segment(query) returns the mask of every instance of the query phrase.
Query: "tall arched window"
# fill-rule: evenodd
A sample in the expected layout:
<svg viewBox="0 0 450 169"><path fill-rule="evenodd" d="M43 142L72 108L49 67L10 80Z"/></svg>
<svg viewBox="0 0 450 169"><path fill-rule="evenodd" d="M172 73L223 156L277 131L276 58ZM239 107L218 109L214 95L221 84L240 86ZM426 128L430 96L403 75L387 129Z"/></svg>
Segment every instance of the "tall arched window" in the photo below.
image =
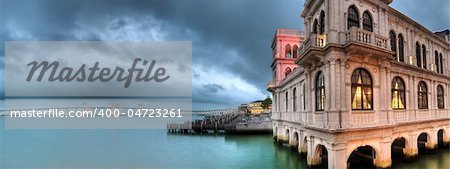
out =
<svg viewBox="0 0 450 169"><path fill-rule="evenodd" d="M422 54L423 64L423 68L427 69L425 68L427 68L427 59L426 52L426 48L424 44L422 44Z"/></svg>
<svg viewBox="0 0 450 169"><path fill-rule="evenodd" d="M372 18L369 11L365 11L363 14L363 29L368 31L373 32L373 23Z"/></svg>
<svg viewBox="0 0 450 169"><path fill-rule="evenodd" d="M359 15L357 10L355 6L353 5L348 8L347 24L347 28L349 29L354 26L355 27L359 28L360 27L359 24Z"/></svg>
<svg viewBox="0 0 450 169"><path fill-rule="evenodd" d="M443 109L445 108L444 101L444 90L442 86L440 85L438 85L437 88L437 99L438 109Z"/></svg>
<svg viewBox="0 0 450 169"><path fill-rule="evenodd" d="M436 72L439 73L440 73L440 62L439 64L440 59L439 56L438 51L435 51L435 58Z"/></svg>
<svg viewBox="0 0 450 169"><path fill-rule="evenodd" d="M288 58L292 58L292 53L290 44L287 44L285 48L285 57Z"/></svg>
<svg viewBox="0 0 450 169"><path fill-rule="evenodd" d="M406 108L405 93L405 86L403 80L399 77L395 77L392 82L392 108L395 109L404 109Z"/></svg>
<svg viewBox="0 0 450 169"><path fill-rule="evenodd" d="M285 70L285 77L289 75L292 71L291 68L287 67Z"/></svg>
<svg viewBox="0 0 450 169"><path fill-rule="evenodd" d="M443 61L443 57L441 52L439 56L440 62L439 60L440 64L440 73L443 74L444 74L443 69L444 68Z"/></svg>
<svg viewBox="0 0 450 169"><path fill-rule="evenodd" d="M299 46L295 45L293 47L293 58L297 58L298 56L297 49L298 51L298 47Z"/></svg>
<svg viewBox="0 0 450 169"><path fill-rule="evenodd" d="M370 75L366 70L362 68L358 68L352 73L351 82L352 82L351 86L352 106L352 110L372 110L373 108L373 99L372 84L372 80Z"/></svg>
<svg viewBox="0 0 450 169"><path fill-rule="evenodd" d="M391 51L395 52L394 53L393 57L397 59L395 60L398 60L397 53L396 37L396 33L395 35L394 31L391 30L389 34L390 39Z"/></svg>
<svg viewBox="0 0 450 169"><path fill-rule="evenodd" d="M304 83L302 87L303 89L303 110L306 110L306 87Z"/></svg>
<svg viewBox="0 0 450 169"><path fill-rule="evenodd" d="M400 34L398 36L398 54L399 60L400 62L404 62L404 41L403 36L404 35Z"/></svg>
<svg viewBox="0 0 450 169"><path fill-rule="evenodd" d="M325 15L324 11L322 11L320 12L319 23L319 34L323 34L325 31Z"/></svg>
<svg viewBox="0 0 450 169"><path fill-rule="evenodd" d="M297 111L297 92L295 86L293 89L293 111Z"/></svg>
<svg viewBox="0 0 450 169"><path fill-rule="evenodd" d="M289 98L288 91L286 91L285 96L285 112L288 112L288 108L289 104L288 105L289 101Z"/></svg>
<svg viewBox="0 0 450 169"><path fill-rule="evenodd" d="M421 48L419 43L417 41L416 43L416 57L417 65L418 67L422 67L421 50L420 52L421 49L419 48Z"/></svg>
<svg viewBox="0 0 450 169"><path fill-rule="evenodd" d="M315 91L316 95L316 111L323 111L325 108L325 85L324 76L322 72L319 72L316 79L316 87Z"/></svg>
<svg viewBox="0 0 450 169"><path fill-rule="evenodd" d="M425 82L421 81L420 81L418 85L418 108L421 109L428 109L427 91L427 87Z"/></svg>
<svg viewBox="0 0 450 169"><path fill-rule="evenodd" d="M313 29L312 33L313 31L313 34L317 34L318 32L318 22L316 18L313 23L312 31Z"/></svg>

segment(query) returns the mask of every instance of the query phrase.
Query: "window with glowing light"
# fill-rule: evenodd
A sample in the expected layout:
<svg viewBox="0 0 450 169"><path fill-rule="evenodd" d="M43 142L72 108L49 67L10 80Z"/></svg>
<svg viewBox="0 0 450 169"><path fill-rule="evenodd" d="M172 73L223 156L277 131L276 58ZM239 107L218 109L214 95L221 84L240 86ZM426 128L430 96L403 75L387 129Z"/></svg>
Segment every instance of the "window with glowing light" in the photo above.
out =
<svg viewBox="0 0 450 169"><path fill-rule="evenodd" d="M316 97L316 111L323 111L325 108L325 84L324 77L322 72L319 72L316 79L316 91L315 89Z"/></svg>
<svg viewBox="0 0 450 169"><path fill-rule="evenodd" d="M406 103L405 98L405 86L403 81L400 77L396 77L393 79L392 86L392 108L397 110L406 108L405 103Z"/></svg>
<svg viewBox="0 0 450 169"><path fill-rule="evenodd" d="M351 86L352 106L352 110L373 110L373 99L372 84L372 80L370 75L366 70L362 68L357 68L352 74L351 80L352 84Z"/></svg>
<svg viewBox="0 0 450 169"><path fill-rule="evenodd" d="M418 88L418 108L421 109L428 109L427 91L427 87L425 82L421 81L420 83L419 81Z"/></svg>

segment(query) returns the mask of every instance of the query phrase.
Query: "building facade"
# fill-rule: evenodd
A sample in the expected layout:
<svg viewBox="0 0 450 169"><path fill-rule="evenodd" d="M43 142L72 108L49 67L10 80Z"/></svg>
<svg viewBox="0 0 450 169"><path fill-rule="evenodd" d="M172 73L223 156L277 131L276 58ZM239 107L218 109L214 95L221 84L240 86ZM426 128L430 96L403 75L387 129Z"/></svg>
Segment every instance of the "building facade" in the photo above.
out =
<svg viewBox="0 0 450 169"><path fill-rule="evenodd" d="M389 168L392 164L391 156L397 154L407 159L415 159L422 151L431 152L441 146L446 146L450 140L450 99L448 94L450 87L450 48L447 30L436 34L389 6L392 0L306 0L301 15L304 19L305 33L293 30L278 29L272 43L272 60L273 80L269 82L268 89L273 95L272 115L274 139L288 144L307 157L308 166L325 165L329 168L347 168L367 164L380 168Z"/></svg>

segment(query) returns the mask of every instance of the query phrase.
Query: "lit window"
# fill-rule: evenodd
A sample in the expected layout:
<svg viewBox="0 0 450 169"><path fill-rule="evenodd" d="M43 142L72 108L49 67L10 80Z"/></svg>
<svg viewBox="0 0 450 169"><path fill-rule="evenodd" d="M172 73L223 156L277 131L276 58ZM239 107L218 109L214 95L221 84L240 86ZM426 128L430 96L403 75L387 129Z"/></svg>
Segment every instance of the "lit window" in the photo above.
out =
<svg viewBox="0 0 450 169"><path fill-rule="evenodd" d="M392 108L395 109L404 109L406 108L405 103L405 88L403 80L399 77L395 77L393 80L392 85Z"/></svg>
<svg viewBox="0 0 450 169"><path fill-rule="evenodd" d="M372 110L373 108L372 103L373 103L372 82L371 78L369 74L365 69L361 68L360 68L358 69L357 69L353 72L351 81L352 81L351 89L352 99L352 110Z"/></svg>

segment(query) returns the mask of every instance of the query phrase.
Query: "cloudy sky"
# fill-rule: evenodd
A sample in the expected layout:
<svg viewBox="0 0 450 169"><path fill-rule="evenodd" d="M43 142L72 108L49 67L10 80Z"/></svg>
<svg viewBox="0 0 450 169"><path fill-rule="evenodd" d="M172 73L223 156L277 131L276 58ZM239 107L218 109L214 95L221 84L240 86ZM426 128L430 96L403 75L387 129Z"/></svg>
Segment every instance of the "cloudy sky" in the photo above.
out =
<svg viewBox="0 0 450 169"><path fill-rule="evenodd" d="M0 36L1 42L0 55L4 55L4 41L16 40L110 40L189 41L193 41L193 96L195 108L200 109L234 107L239 104L259 99L263 99L270 94L264 89L271 77L270 62L270 44L275 28L282 28L303 29L303 21L299 16L303 6L304 0L63 0L0 0ZM450 0L431 0L426 3L422 0L394 0L391 6L411 17L431 30L440 30L450 27Z"/></svg>

